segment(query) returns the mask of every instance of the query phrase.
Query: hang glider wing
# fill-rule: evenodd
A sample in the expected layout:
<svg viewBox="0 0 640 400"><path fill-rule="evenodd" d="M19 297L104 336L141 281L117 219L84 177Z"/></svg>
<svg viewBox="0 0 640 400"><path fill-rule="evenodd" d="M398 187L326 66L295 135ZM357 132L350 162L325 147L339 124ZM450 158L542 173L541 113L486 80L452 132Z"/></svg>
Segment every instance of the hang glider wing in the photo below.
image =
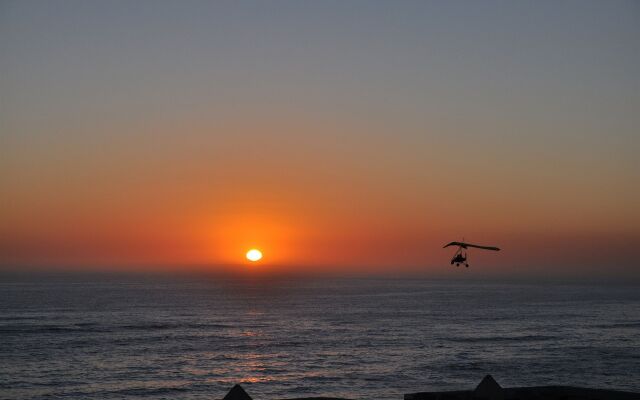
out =
<svg viewBox="0 0 640 400"><path fill-rule="evenodd" d="M488 246L483 246L462 242L451 242L442 247L445 248L451 246L458 246L465 249L469 248L469 247L482 249L487 250L499 251L500 250L498 247Z"/></svg>

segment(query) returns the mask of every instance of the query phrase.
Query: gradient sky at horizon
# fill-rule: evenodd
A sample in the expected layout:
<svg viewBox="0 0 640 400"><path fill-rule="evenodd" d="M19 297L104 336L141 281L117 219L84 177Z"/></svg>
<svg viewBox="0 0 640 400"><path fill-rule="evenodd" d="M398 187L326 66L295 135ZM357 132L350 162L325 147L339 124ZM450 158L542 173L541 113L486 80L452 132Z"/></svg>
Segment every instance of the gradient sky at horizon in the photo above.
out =
<svg viewBox="0 0 640 400"><path fill-rule="evenodd" d="M447 266L450 252L439 248L446 242L460 239L503 246L501 254L472 254L477 265L501 275L522 266L541 274L604 274L640 277L639 262L631 257L640 235L640 78L640 4L632 1L431 2L325 1L319 2L7 1L0 3L0 263L4 267L43 265L237 265L248 247L263 248L266 264L355 271L438 271Z"/></svg>

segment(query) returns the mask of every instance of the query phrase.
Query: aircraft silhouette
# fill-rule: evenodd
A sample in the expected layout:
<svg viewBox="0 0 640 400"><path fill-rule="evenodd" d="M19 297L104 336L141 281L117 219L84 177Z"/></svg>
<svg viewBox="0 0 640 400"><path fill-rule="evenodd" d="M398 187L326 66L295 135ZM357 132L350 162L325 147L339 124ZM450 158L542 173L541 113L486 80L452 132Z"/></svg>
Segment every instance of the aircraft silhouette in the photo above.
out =
<svg viewBox="0 0 640 400"><path fill-rule="evenodd" d="M451 242L442 247L445 248L451 246L458 246L458 248L454 254L453 258L451 260L450 264L452 265L455 263L457 267L461 264L465 265L465 267L469 268L467 253L465 250L463 255L463 249L467 250L469 248L476 248L486 250L498 251L501 250L497 247L491 246L483 246L469 243L461 242Z"/></svg>

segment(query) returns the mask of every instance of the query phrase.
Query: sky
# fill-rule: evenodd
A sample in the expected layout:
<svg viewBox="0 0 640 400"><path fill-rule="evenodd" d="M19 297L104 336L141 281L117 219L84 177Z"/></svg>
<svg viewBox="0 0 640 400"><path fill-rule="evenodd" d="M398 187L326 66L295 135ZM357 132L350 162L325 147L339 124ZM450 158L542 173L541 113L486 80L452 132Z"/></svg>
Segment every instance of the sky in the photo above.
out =
<svg viewBox="0 0 640 400"><path fill-rule="evenodd" d="M250 268L377 273L393 271L435 274L449 270L450 249L440 248L452 239L501 246L501 253L472 251L469 258L476 273L564 276L601 275L640 278L640 265L633 255L640 236L640 3L633 1L415 1L218 1L105 1L1 1L0 6L0 266L4 268L76 266L118 268ZM254 246L265 253L260 266L248 266L243 253Z"/></svg>

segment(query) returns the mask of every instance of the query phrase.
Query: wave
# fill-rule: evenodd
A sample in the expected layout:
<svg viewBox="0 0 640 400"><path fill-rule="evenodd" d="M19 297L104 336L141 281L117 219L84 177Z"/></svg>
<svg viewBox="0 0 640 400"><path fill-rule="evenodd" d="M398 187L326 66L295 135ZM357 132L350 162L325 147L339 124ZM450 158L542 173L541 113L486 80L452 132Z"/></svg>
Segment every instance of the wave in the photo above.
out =
<svg viewBox="0 0 640 400"><path fill-rule="evenodd" d="M163 323L150 323L122 325L100 325L96 323L87 323L81 322L61 325L16 324L0 325L0 333L8 333L6 334L17 333L25 334L32 333L36 334L45 333L63 333L74 332L97 333L112 333L120 331L149 331L188 330L216 329L229 328L228 324L185 324L173 323L169 324Z"/></svg>
<svg viewBox="0 0 640 400"><path fill-rule="evenodd" d="M547 341L556 340L560 338L558 336L538 335L522 335L518 336L494 336L472 337L444 337L440 339L454 342L465 343L499 342L510 342L533 341Z"/></svg>
<svg viewBox="0 0 640 400"><path fill-rule="evenodd" d="M604 329L626 328L640 328L640 321L633 321L629 322L624 322L616 323L604 324L594 325L595 328Z"/></svg>
<svg viewBox="0 0 640 400"><path fill-rule="evenodd" d="M91 327L75 325L6 325L0 327L0 333L5 334L24 334L61 333L78 332L101 333L109 333L114 331L112 329L95 327Z"/></svg>
<svg viewBox="0 0 640 400"><path fill-rule="evenodd" d="M154 397L179 393L189 392L191 389L187 387L177 386L179 387L168 387L146 388L126 388L118 390L108 391L102 391L98 394L101 396L109 396L109 395L122 398L132 396L138 396L143 397L152 396Z"/></svg>

